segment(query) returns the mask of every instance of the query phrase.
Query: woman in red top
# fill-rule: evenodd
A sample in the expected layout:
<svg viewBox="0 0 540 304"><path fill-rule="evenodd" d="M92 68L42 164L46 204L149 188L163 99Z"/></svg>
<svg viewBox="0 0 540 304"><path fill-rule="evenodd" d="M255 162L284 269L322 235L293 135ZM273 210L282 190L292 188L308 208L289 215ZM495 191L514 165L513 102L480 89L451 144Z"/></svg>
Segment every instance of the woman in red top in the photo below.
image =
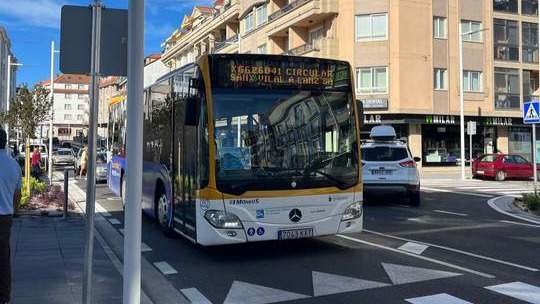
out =
<svg viewBox="0 0 540 304"><path fill-rule="evenodd" d="M40 169L41 163L41 154L38 148L36 147L33 152L31 156L31 172L33 177L38 178L41 173L41 167Z"/></svg>

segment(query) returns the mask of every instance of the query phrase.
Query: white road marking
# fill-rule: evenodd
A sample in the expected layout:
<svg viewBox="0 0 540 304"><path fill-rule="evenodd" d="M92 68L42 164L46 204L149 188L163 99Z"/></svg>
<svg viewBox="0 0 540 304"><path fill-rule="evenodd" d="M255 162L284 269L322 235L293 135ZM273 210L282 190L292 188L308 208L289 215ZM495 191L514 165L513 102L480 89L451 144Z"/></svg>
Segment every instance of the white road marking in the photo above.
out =
<svg viewBox="0 0 540 304"><path fill-rule="evenodd" d="M239 281L234 281L230 289L224 302L224 304L264 304L308 298L311 296L291 292L248 283Z"/></svg>
<svg viewBox="0 0 540 304"><path fill-rule="evenodd" d="M515 190L511 191L502 191L498 193L508 195L513 194L521 194L530 193L534 193L534 190Z"/></svg>
<svg viewBox="0 0 540 304"><path fill-rule="evenodd" d="M110 197L106 199L109 201L119 201L122 199L118 197Z"/></svg>
<svg viewBox="0 0 540 304"><path fill-rule="evenodd" d="M147 252L152 251L152 248L147 245L146 243L142 242L141 245L141 252Z"/></svg>
<svg viewBox="0 0 540 304"><path fill-rule="evenodd" d="M493 195L479 194L480 193L466 192L456 191L444 189L435 188L421 187L421 190L425 190L435 192L451 193L456 194L460 194L473 196L482 197L493 197Z"/></svg>
<svg viewBox="0 0 540 304"><path fill-rule="evenodd" d="M524 218L506 211L499 208L495 203L496 200L501 198L503 197L496 197L491 199L487 202L490 207L496 211L502 214L515 218L520 219L520 220L535 224L540 224L540 221L537 221L532 219Z"/></svg>
<svg viewBox="0 0 540 304"><path fill-rule="evenodd" d="M122 224L118 219L114 218L110 218L108 219L110 223L114 225L118 225Z"/></svg>
<svg viewBox="0 0 540 304"><path fill-rule="evenodd" d="M389 286L389 284L380 282L371 281L350 277L326 273L313 271L312 274L314 296L320 296L334 294L357 291L381 287Z"/></svg>
<svg viewBox="0 0 540 304"><path fill-rule="evenodd" d="M338 234L337 237L343 238L348 240L366 245L375 247L399 253L410 256L444 266L473 274L483 277L488 278L495 278L495 276L493 275L477 271L464 267L446 262L442 261L436 259L414 254L404 251L390 247L358 239L349 236L343 235Z"/></svg>
<svg viewBox="0 0 540 304"><path fill-rule="evenodd" d="M464 213L453 212L442 210L433 210L434 212L453 215L459 216L463 216L464 217L469 215Z"/></svg>
<svg viewBox="0 0 540 304"><path fill-rule="evenodd" d="M386 263L381 263L388 276L394 285L425 281L453 277L462 275L463 274L438 270L416 267L408 266Z"/></svg>
<svg viewBox="0 0 540 304"><path fill-rule="evenodd" d="M182 289L180 290L189 301L194 304L212 304L212 302L205 297L198 289L194 288L185 288L187 289Z"/></svg>
<svg viewBox="0 0 540 304"><path fill-rule="evenodd" d="M440 304L474 304L472 303L453 296L445 293L440 293L442 294L437 294L433 295L414 298L407 299L404 301L406 301L413 304L431 304L435 303Z"/></svg>
<svg viewBox="0 0 540 304"><path fill-rule="evenodd" d="M529 303L540 304L540 287L535 286L520 282L513 282L509 283L491 286L485 287L487 289L511 297L525 301Z"/></svg>
<svg viewBox="0 0 540 304"><path fill-rule="evenodd" d="M165 275L170 275L179 273L171 266L171 265L164 261L160 261L162 262L155 262L153 263L156 268Z"/></svg>
<svg viewBox="0 0 540 304"><path fill-rule="evenodd" d="M429 247L425 245L413 242L408 242L403 245L399 247L398 248L398 249L420 255Z"/></svg>
<svg viewBox="0 0 540 304"><path fill-rule="evenodd" d="M514 267L534 272L539 271L538 269L526 266L505 261L473 253L453 248L445 246L435 244L431 243L418 241L396 236L392 235L364 229L363 231L381 236L399 240L404 241L413 242L426 245L432 247L454 252L473 257L501 264L508 266Z"/></svg>
<svg viewBox="0 0 540 304"><path fill-rule="evenodd" d="M500 220L500 222L511 224L519 225L524 226L536 228L540 228L540 225L529 224L520 222L505 220Z"/></svg>

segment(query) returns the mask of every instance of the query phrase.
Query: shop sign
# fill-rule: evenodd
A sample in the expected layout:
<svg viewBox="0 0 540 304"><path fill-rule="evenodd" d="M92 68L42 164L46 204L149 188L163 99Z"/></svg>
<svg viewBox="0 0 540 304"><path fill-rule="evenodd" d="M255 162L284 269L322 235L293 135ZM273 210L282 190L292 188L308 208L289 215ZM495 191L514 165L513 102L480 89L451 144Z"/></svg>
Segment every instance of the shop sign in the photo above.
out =
<svg viewBox="0 0 540 304"><path fill-rule="evenodd" d="M364 123L369 124L381 124L382 122L382 116L380 115L364 115Z"/></svg>
<svg viewBox="0 0 540 304"><path fill-rule="evenodd" d="M447 115L428 115L427 117L426 115L425 122L427 124L456 124L456 120L455 116Z"/></svg>
<svg viewBox="0 0 540 304"><path fill-rule="evenodd" d="M508 117L487 117L485 123L486 125L497 126L512 126L513 124L512 118Z"/></svg>
<svg viewBox="0 0 540 304"><path fill-rule="evenodd" d="M361 99L360 101L362 102L364 109L388 109L388 99L386 98L374 98L370 99Z"/></svg>

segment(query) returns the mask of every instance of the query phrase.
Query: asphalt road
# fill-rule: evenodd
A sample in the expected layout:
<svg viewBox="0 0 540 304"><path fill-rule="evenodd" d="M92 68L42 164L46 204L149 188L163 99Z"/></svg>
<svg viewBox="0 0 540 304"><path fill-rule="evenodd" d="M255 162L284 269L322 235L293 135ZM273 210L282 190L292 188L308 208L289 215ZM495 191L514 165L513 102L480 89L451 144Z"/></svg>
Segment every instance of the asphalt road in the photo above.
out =
<svg viewBox="0 0 540 304"><path fill-rule="evenodd" d="M286 242L270 242L206 248L195 245L181 237L166 237L152 220L143 216L143 241L145 245L143 256L157 267L169 266L173 273L166 276L175 287L196 303L355 303L540 303L540 262L538 251L540 247L540 226L520 221L495 212L487 204L488 196L458 194L450 192L423 192L421 208L411 208L402 204L400 197L378 197L365 207L364 218L366 231L357 235L335 236ZM96 196L99 204L113 216L108 220L121 232L123 219L121 201L108 191L106 184L97 185ZM84 190L84 181L77 184Z"/></svg>

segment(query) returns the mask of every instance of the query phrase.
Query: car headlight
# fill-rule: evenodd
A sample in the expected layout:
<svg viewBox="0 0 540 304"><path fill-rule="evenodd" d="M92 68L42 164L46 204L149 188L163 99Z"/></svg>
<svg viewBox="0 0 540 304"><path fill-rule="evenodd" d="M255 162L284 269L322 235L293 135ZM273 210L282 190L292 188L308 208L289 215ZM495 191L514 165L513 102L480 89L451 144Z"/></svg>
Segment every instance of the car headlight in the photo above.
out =
<svg viewBox="0 0 540 304"><path fill-rule="evenodd" d="M213 226L217 228L228 229L243 229L243 226L239 218L234 214L223 211L217 210L207 210L204 216L209 223Z"/></svg>
<svg viewBox="0 0 540 304"><path fill-rule="evenodd" d="M106 168L101 167L97 167L96 170L97 172L102 173L106 172Z"/></svg>
<svg viewBox="0 0 540 304"><path fill-rule="evenodd" d="M347 207L344 212L341 220L344 221L355 219L361 217L363 209L362 203L360 202L355 202Z"/></svg>

